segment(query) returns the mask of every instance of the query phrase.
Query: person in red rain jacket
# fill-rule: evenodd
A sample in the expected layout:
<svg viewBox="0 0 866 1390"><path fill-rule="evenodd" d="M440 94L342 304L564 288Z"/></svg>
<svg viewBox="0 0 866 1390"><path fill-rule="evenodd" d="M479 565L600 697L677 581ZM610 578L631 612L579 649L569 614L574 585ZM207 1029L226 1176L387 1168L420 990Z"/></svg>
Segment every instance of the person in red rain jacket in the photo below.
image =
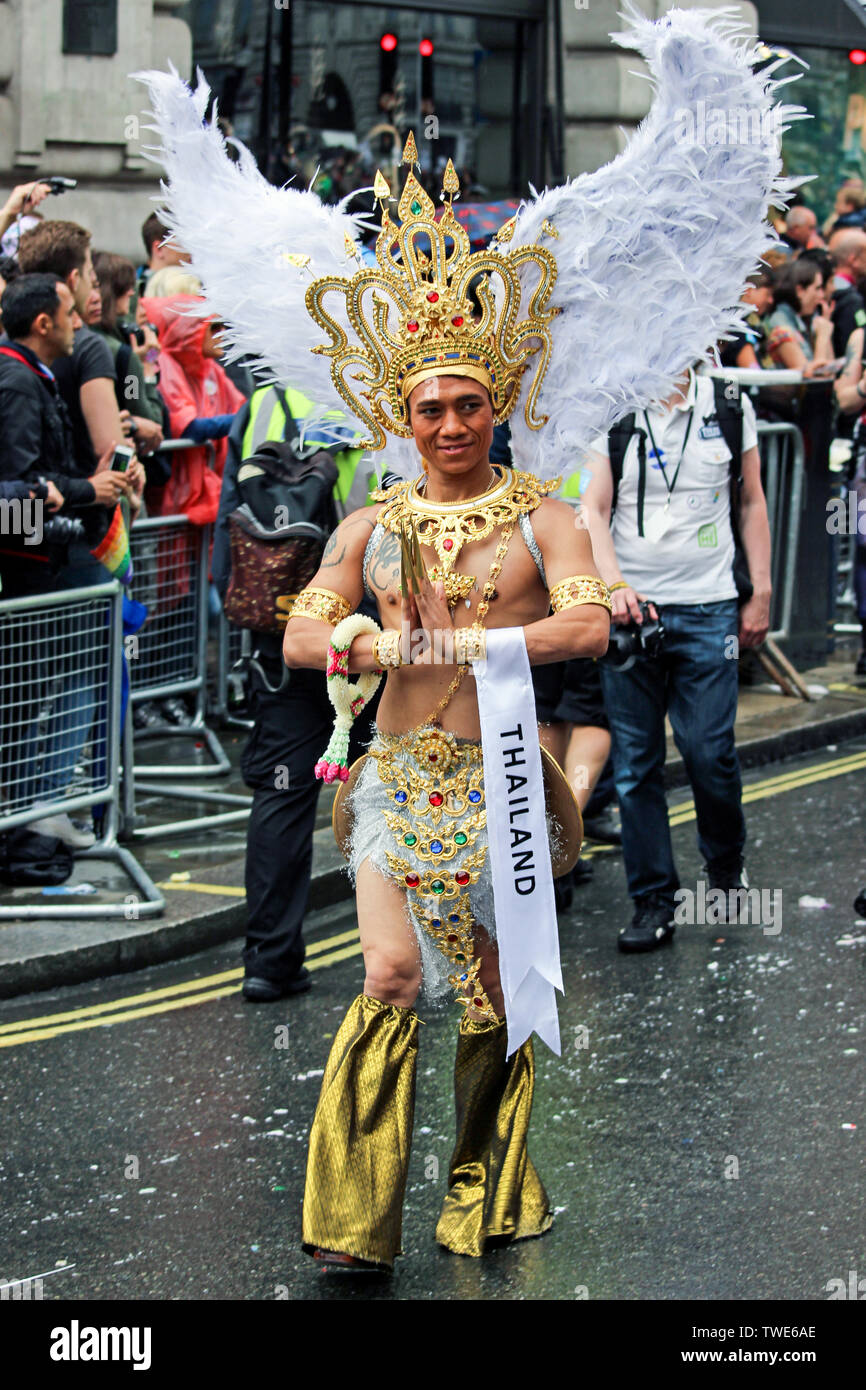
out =
<svg viewBox="0 0 866 1390"><path fill-rule="evenodd" d="M244 399L218 362L223 353L219 341L219 326L217 320L190 316L189 308L202 300L195 295L184 294L163 298L144 298L142 303L148 321L156 327L159 337L159 390L169 410L171 436L193 440L202 447L173 453L172 474L164 487L148 493L148 506L151 514L164 515L184 514L194 523L201 526L216 520L229 431L236 411L244 404ZM205 442L211 441L216 453L210 467Z"/></svg>

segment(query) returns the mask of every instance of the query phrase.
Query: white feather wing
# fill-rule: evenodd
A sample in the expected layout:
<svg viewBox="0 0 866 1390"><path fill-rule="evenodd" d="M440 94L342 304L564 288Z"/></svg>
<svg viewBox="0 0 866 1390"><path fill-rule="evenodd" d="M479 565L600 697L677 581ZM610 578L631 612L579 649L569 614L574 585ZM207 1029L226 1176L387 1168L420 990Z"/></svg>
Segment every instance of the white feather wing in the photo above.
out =
<svg viewBox="0 0 866 1390"><path fill-rule="evenodd" d="M224 139L214 122L204 122L210 91L201 74L194 92L172 71L151 71L134 74L148 87L159 144L150 156L164 167L168 182L163 184L165 220L190 258L193 271L202 281L207 311L226 322L230 356L257 355L272 380L305 393L321 409L345 408L331 380L330 359L311 352L325 337L305 309L305 292L312 280L324 275L349 275L356 267L346 251L345 237L355 240L357 221L337 208L325 206L313 192L274 187L261 175L251 154L242 145L239 163L228 158ZM302 268L286 258L290 255L308 255L310 264Z"/></svg>
<svg viewBox="0 0 866 1390"><path fill-rule="evenodd" d="M509 248L538 243L549 248L557 259L558 275L551 302L564 310L553 322L553 352L536 411L549 420L538 432L527 427L520 401L511 418L513 454L518 465L546 478L575 470L594 438L624 415L668 396L677 376L741 321L740 297L748 275L775 238L766 219L769 204L780 206L799 181L780 179L779 138L788 121L802 117L802 108L774 104L774 91L783 84L750 69L751 45L731 11L673 11L654 23L629 6L629 31L613 36L618 43L643 53L656 91L651 111L620 156L599 170L542 193L520 209ZM554 226L558 239L542 232L545 219ZM530 285L533 270L521 271Z"/></svg>

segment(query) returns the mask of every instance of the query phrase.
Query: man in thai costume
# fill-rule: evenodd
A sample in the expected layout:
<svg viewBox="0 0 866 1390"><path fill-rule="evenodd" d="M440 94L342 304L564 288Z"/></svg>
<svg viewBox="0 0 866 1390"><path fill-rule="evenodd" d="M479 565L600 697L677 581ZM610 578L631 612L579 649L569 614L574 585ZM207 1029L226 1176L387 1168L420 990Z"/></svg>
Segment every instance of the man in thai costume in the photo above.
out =
<svg viewBox="0 0 866 1390"><path fill-rule="evenodd" d="M232 163L214 122L203 122L210 92L202 79L193 94L173 75L146 73L168 179L165 217L203 283L207 310L225 322L233 354L256 353L275 381L290 381L324 409L348 410L347 440L385 453L388 468L404 480L339 525L286 627L286 665L326 668L338 720L318 773L339 781L334 827L355 875L366 980L334 1039L311 1134L303 1215L303 1248L327 1262L390 1269L398 1252L413 1119L418 1020L413 1006L422 976L435 993L451 984L462 1004L455 1070L457 1137L436 1238L451 1251L480 1256L489 1245L542 1234L551 1224L550 1202L526 1150L533 1086L532 1031L559 1051L555 990L561 988L552 875L575 861L581 831L573 799L556 766L539 748L529 666L603 653L609 628L607 592L598 578L586 532L567 505L547 496L616 420L667 396L683 369L741 323L741 288L774 237L764 217L791 189L780 177L779 133L799 109L773 106L776 79L754 69L754 47L727 12L675 11L655 22L628 7L629 30L615 41L644 54L656 89L652 110L624 152L612 164L526 201L487 250L472 254L453 207L460 188L449 164L439 213L414 174L418 155L411 136L404 151L405 182L394 192L380 174L373 187L381 215L375 266L360 265L357 220L306 192L269 186L246 151ZM347 767L348 729L386 671L376 736L361 764ZM509 419L514 469L489 462L493 425ZM731 139L708 141L706 112L731 115ZM379 624L354 613L365 589L378 605ZM745 107L759 116L740 141L736 116Z"/></svg>

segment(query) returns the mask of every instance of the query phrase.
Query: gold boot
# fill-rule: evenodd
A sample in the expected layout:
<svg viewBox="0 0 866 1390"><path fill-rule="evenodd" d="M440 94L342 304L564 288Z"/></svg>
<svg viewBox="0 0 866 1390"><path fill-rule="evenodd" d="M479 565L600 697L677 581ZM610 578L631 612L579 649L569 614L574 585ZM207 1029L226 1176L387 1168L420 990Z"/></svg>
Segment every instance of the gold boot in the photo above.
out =
<svg viewBox="0 0 866 1390"><path fill-rule="evenodd" d="M507 1062L505 1058L507 1031L504 1021L495 1024L474 1021L464 1016L459 1025L455 1072L455 1096L457 1116L457 1138L449 1170L449 1187L435 1234L438 1242L455 1253L480 1256L489 1238L515 1240L544 1233L553 1224L549 1201L526 1147L534 1086L534 1061L531 1040L527 1040Z"/></svg>
<svg viewBox="0 0 866 1390"><path fill-rule="evenodd" d="M402 1208L407 1176L414 1115L418 1020L416 1012L361 995L351 1005L332 1044L310 1137L303 1211L303 1248L309 1255L318 1249L346 1254L389 1267L401 1249Z"/></svg>

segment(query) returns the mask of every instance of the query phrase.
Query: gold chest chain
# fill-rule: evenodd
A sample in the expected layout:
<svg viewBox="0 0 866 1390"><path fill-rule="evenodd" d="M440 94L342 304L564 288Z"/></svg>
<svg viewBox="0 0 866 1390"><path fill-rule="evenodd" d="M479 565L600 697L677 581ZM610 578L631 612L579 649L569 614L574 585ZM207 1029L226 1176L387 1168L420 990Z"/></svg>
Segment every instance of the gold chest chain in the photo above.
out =
<svg viewBox="0 0 866 1390"><path fill-rule="evenodd" d="M520 515L534 510L545 496L559 488L561 478L544 483L530 473L503 467L501 477L496 477L488 489L477 497L452 503L429 501L420 490L419 481L399 483L392 488L374 493L373 500L385 502L377 518L380 525L398 536L406 523L410 523L422 544L430 546L436 554L440 563L429 572L431 581L444 583L446 600L451 608L467 598L476 585L476 576L457 572L454 567L465 543L484 540L498 527L510 524L509 536Z"/></svg>

